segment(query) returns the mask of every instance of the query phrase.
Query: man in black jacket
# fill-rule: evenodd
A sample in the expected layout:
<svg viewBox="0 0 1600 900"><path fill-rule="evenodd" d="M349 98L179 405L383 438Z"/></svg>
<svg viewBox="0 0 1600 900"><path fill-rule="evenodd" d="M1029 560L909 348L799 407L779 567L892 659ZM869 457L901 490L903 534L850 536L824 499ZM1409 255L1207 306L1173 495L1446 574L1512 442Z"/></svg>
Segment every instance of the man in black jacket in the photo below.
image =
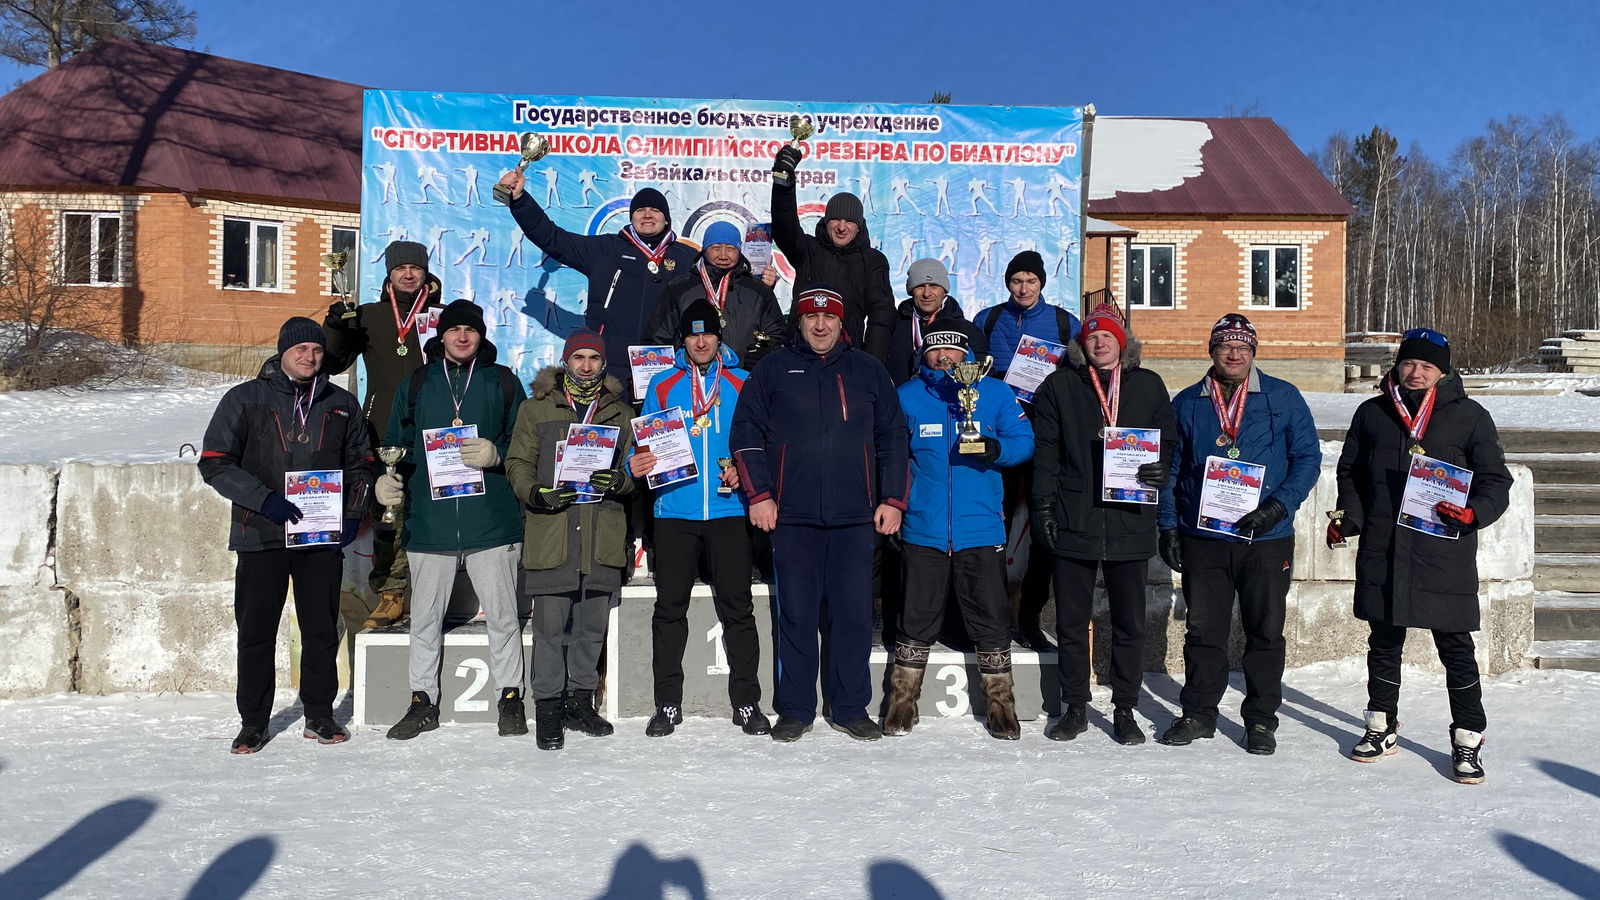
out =
<svg viewBox="0 0 1600 900"><path fill-rule="evenodd" d="M831 196L813 236L803 233L798 216L794 171L802 158L801 150L788 144L776 154L773 171L772 209L774 242L796 269L795 287L828 283L842 299L844 334L881 362L887 362L890 336L895 324L894 298L889 279L889 264L883 253L872 248L861 201L852 193L844 192Z"/></svg>
<svg viewBox="0 0 1600 900"><path fill-rule="evenodd" d="M704 247L690 271L670 281L657 304L639 343L650 345L673 345L679 340L678 327L685 313L697 300L704 299L718 311L720 333L726 340L722 343L737 355L739 368L751 369L781 341L785 328L782 311L771 288L752 273L748 262L741 253L742 236L738 227L728 222L715 222L704 233Z"/></svg>
<svg viewBox="0 0 1600 900"><path fill-rule="evenodd" d="M1476 555L1478 530L1496 522L1508 507L1511 479L1492 417L1481 405L1467 397L1458 374L1452 369L1449 342L1430 328L1405 332L1394 368L1378 387L1381 395L1365 401L1354 414L1337 468L1338 502L1327 530L1328 546L1342 546L1347 538L1358 535L1354 614L1369 623L1367 731L1349 754L1355 761L1374 762L1396 751L1402 652L1408 628L1429 628L1445 670L1451 712L1452 774L1458 782L1475 784L1485 780L1479 756L1486 724L1472 634L1480 626ZM1466 505L1439 502L1428 522L1407 516L1419 528L1396 523L1405 511L1399 508L1408 477L1423 457L1472 470Z"/></svg>
<svg viewBox="0 0 1600 900"><path fill-rule="evenodd" d="M750 522L772 535L779 602L776 642L780 666L774 704L780 718L771 730L775 741L794 741L810 730L817 711L818 633L822 603L827 598L830 665L827 680L833 727L859 740L877 740L883 732L866 714L871 695L869 663L873 616L871 582L874 535L898 532L909 492L908 436L895 387L882 363L841 338L844 314L841 296L824 284L800 291L793 306L800 334L760 363L741 391L730 434L740 485L748 497Z"/></svg>
<svg viewBox="0 0 1600 900"><path fill-rule="evenodd" d="M302 635L300 698L305 711L304 736L325 744L344 742L349 734L332 719L332 705L336 692L337 625L344 546L355 538L376 471L368 434L356 398L319 374L324 352L323 330L311 319L295 316L280 328L277 354L264 364L257 378L234 387L222 399L207 428L198 469L204 481L233 503L229 548L236 552L235 617L238 633L238 673L236 700L243 727L231 745L234 754L256 753L266 742L274 688L275 644L289 582L293 578L296 615ZM287 498L291 474L342 471L343 523L341 542L289 547L285 525L300 522L304 512Z"/></svg>
<svg viewBox="0 0 1600 900"><path fill-rule="evenodd" d="M387 275L377 301L359 305L351 317L344 301L333 303L322 325L327 348L321 373L330 377L344 373L364 357L366 368L363 407L372 446L378 446L388 425L392 401L402 381L427 361L423 349L424 323L437 316L444 305L440 280L429 272L429 254L424 244L396 240L387 246L384 256ZM388 627L407 613L408 564L396 529L375 524L373 566L368 583L380 601L364 622L366 628ZM355 621L346 618L353 632L361 614L354 612Z"/></svg>
<svg viewBox="0 0 1600 900"><path fill-rule="evenodd" d="M607 360L628 360L627 347L645 333L648 320L669 280L689 271L697 256L691 247L678 241L671 227L670 207L661 191L648 187L638 190L630 204L630 224L616 233L591 235L572 233L556 225L524 188L525 176L512 170L498 181L511 191L510 211L527 237L547 255L588 277L588 299L584 317L588 327L602 336Z"/></svg>
<svg viewBox="0 0 1600 900"><path fill-rule="evenodd" d="M1157 552L1157 492L1167 484L1176 433L1170 399L1161 376L1140 366L1140 343L1126 331L1117 309L1102 303L1084 321L1078 339L1067 348L1073 366L1059 369L1046 378L1034 401L1035 450L1031 502L1032 520L1039 529L1039 547L1053 554L1059 675L1065 712L1046 735L1053 740L1071 740L1087 731L1086 708L1090 700L1090 657L1088 636L1097 570L1104 575L1112 627L1111 666L1114 737L1122 744L1141 744L1146 739L1134 716L1142 677L1145 645L1147 563ZM1160 432L1160 459L1140 466L1137 480L1149 491L1131 502L1107 499L1104 483L1104 429L1154 429Z"/></svg>
<svg viewBox="0 0 1600 900"><path fill-rule="evenodd" d="M886 364L896 385L901 385L919 375L921 364L919 356L922 336L933 324L965 319L962 308L949 293L949 277L945 266L936 259L924 258L913 261L909 267L906 284L908 299L900 303L890 340ZM980 360L989 354L987 337L977 328L962 329L971 333L971 351L975 359Z"/></svg>

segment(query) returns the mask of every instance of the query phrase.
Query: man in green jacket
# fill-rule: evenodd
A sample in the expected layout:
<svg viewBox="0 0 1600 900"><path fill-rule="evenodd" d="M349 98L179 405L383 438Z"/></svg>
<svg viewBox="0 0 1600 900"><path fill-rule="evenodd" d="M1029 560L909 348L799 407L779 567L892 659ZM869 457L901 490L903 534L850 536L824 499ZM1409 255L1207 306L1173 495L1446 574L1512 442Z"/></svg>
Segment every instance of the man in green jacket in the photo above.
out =
<svg viewBox="0 0 1600 900"><path fill-rule="evenodd" d="M510 445L517 414L526 395L511 370L496 363L496 347L486 339L482 311L469 300L456 300L439 317L438 335L426 344L427 364L402 381L394 397L385 444L410 449L397 474L380 476L376 488L377 501L386 506L405 505L402 541L409 558L413 595L409 656L410 708L388 732L389 739L406 740L438 727L443 623L459 563L463 562L483 609L488 630L491 668L498 688L500 735L527 734L522 691L524 671L516 592L522 530L519 505L501 462Z"/></svg>
<svg viewBox="0 0 1600 900"><path fill-rule="evenodd" d="M618 498L631 493L634 484L622 462L629 454L633 409L618 380L605 372L605 344L596 332L580 329L566 339L562 364L545 368L534 378L531 397L521 406L505 466L516 497L526 505L523 556L526 588L533 598L534 650L531 690L535 703L536 744L543 750L563 747L563 727L595 736L611 735L613 728L593 707L600 657L609 619L627 561L625 512ZM556 481L557 458L567 439L571 424L602 426L590 434L603 445L605 428L617 428L609 464L588 477L583 497L572 481ZM572 636L564 648L562 638L571 619Z"/></svg>

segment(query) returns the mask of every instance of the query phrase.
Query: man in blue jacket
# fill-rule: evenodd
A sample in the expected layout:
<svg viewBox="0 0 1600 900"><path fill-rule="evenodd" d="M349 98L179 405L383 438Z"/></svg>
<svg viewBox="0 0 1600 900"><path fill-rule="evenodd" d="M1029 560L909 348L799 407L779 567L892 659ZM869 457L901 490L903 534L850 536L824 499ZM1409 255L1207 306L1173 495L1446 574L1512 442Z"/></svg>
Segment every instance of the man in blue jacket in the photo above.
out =
<svg viewBox="0 0 1600 900"><path fill-rule="evenodd" d="M1004 276L1009 300L978 312L972 322L983 332L995 361L992 376L1003 381L1024 335L1065 345L1076 339L1080 329L1079 319L1071 312L1041 298L1047 277L1042 256L1034 250L1023 250L1008 263ZM1054 649L1039 625L1040 614L1049 599L1053 566L1052 553L1037 529L1030 529L1033 538L1020 592L1016 640L1024 646L1037 651ZM1033 467L1029 463L1006 471L1004 512L1008 523L1018 505L1025 507L1031 494ZM1023 409L1032 417L1032 403L1024 403Z"/></svg>
<svg viewBox="0 0 1600 900"><path fill-rule="evenodd" d="M884 365L843 337L844 304L838 293L823 283L802 289L793 303L797 337L759 363L741 393L730 440L753 525L771 533L779 599L777 644L779 674L774 705L780 717L771 730L774 740L793 742L811 729L816 713L816 684L819 667L818 632L822 603L827 600L830 663L827 681L833 727L859 740L877 740L883 733L865 712L871 696L869 661L872 636L871 571L875 536L898 532L909 491L905 425L895 388Z"/></svg>
<svg viewBox="0 0 1600 900"><path fill-rule="evenodd" d="M680 344L673 368L652 378L641 409L644 417L674 408L682 409L699 477L663 486L655 490L656 602L652 625L656 712L645 727L647 736L668 736L682 722L683 658L688 638L688 614L693 584L702 559L710 572L715 606L727 651L733 720L748 734L769 734L770 723L760 709L759 643L750 587L751 549L736 471L732 466L728 434L748 372L738 367L735 351L722 344L719 311L703 297L687 305L677 326ZM658 461L647 440L637 445L628 465L635 481L644 481Z"/></svg>
<svg viewBox="0 0 1600 900"><path fill-rule="evenodd" d="M641 188L630 202L630 224L617 233L591 235L577 234L558 227L524 188L525 176L513 170L499 181L513 192L509 210L525 234L542 252L588 277L588 301L585 313L586 326L602 335L607 360L628 360L627 346L637 343L668 282L690 270L699 254L678 240L671 228L670 208L663 194L654 188Z"/></svg>
<svg viewBox="0 0 1600 900"><path fill-rule="evenodd" d="M1231 312L1215 323L1208 342L1214 365L1200 382L1179 392L1172 402L1178 437L1173 457L1173 478L1162 494L1158 518L1160 556L1180 574L1188 613L1184 647L1185 683L1180 696L1183 713L1159 740L1175 747L1214 736L1217 707L1227 685L1227 645L1235 593L1246 641L1243 663L1247 694L1240 711L1246 725L1246 749L1257 756L1273 754L1285 656L1284 627L1294 548L1293 517L1317 482L1322 459L1314 421L1304 398L1292 384L1265 374L1254 366L1258 335L1246 316ZM1231 524L1208 517L1206 529L1200 523L1200 499L1209 457L1264 465L1258 506Z"/></svg>
<svg viewBox="0 0 1600 900"><path fill-rule="evenodd" d="M1020 464L1033 456L1033 431L1013 392L1006 385L984 377L977 385L978 397L973 417L982 436L982 453L959 453L960 428L965 416L957 395L962 386L949 374L956 363L972 359L973 328L964 320L952 319L923 335L920 374L897 390L909 435L912 493L903 524L905 599L882 730L889 735L907 734L918 720L917 704L932 645L940 634L952 580L965 625L976 647L986 709L985 726L993 737L1014 740L1020 737L1012 686L1008 598L1005 581L1006 524L1002 512L1001 467Z"/></svg>

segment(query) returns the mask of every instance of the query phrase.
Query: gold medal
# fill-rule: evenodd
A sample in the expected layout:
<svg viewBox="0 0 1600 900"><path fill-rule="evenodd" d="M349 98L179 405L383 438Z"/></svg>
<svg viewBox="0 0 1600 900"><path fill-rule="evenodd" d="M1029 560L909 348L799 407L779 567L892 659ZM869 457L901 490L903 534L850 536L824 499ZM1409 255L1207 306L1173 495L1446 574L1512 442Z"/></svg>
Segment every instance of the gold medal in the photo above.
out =
<svg viewBox="0 0 1600 900"><path fill-rule="evenodd" d="M408 347L402 343L397 346L395 352L397 356L405 357L409 351Z"/></svg>
<svg viewBox="0 0 1600 900"><path fill-rule="evenodd" d="M712 424L709 415L701 415L696 421L696 425L702 428L708 428Z"/></svg>
<svg viewBox="0 0 1600 900"><path fill-rule="evenodd" d="M1418 443L1413 443L1409 449L1410 455L1417 456L1423 455L1425 452L1423 447Z"/></svg>

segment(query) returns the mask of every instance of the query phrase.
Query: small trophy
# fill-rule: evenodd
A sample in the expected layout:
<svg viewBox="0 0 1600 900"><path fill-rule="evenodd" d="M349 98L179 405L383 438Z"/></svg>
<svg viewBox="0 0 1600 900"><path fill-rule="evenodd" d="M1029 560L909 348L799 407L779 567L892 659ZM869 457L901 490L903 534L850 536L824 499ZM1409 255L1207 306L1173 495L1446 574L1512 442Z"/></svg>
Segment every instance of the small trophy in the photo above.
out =
<svg viewBox="0 0 1600 900"><path fill-rule="evenodd" d="M377 449L378 458L386 465L386 475L397 475L396 466L408 453L408 448L397 446L384 446ZM391 526L398 524L401 506L386 506L381 520L384 525Z"/></svg>
<svg viewBox="0 0 1600 900"><path fill-rule="evenodd" d="M349 252L339 251L321 254L320 259L321 265L330 271L334 287L342 300L344 309L341 315L341 319L348 320L355 318L357 314L356 304L350 299L344 271L349 259Z"/></svg>
<svg viewBox="0 0 1600 900"><path fill-rule="evenodd" d="M528 165L544 157L549 151L549 141L537 132L526 132L521 135L520 142L521 159L514 169L517 174L522 174ZM509 206L512 199L511 189L497 182L492 189L492 195L497 202Z"/></svg>
<svg viewBox="0 0 1600 900"><path fill-rule="evenodd" d="M1346 518L1346 511L1342 509L1326 511L1326 514L1331 522L1338 522ZM1341 538L1344 538L1336 543L1330 545L1330 549L1344 549L1349 547L1348 538L1345 538L1341 531Z"/></svg>
<svg viewBox="0 0 1600 900"><path fill-rule="evenodd" d="M815 133L815 128L811 122L802 118L798 115L792 115L789 124L789 130L792 136L791 146L797 146L799 142L809 139Z"/></svg>
<svg viewBox="0 0 1600 900"><path fill-rule="evenodd" d="M734 460L730 457L719 457L717 460L720 470L726 470L732 468L734 464ZM728 497L732 495L733 489L724 483L719 483L717 490L718 497Z"/></svg>
<svg viewBox="0 0 1600 900"><path fill-rule="evenodd" d="M959 426L958 453L973 455L983 454L985 447L981 433L973 418L980 391L974 386L989 373L993 365L993 356L986 356L981 362L968 360L955 363L950 370L952 378L963 386L957 393L957 400L965 415Z"/></svg>

